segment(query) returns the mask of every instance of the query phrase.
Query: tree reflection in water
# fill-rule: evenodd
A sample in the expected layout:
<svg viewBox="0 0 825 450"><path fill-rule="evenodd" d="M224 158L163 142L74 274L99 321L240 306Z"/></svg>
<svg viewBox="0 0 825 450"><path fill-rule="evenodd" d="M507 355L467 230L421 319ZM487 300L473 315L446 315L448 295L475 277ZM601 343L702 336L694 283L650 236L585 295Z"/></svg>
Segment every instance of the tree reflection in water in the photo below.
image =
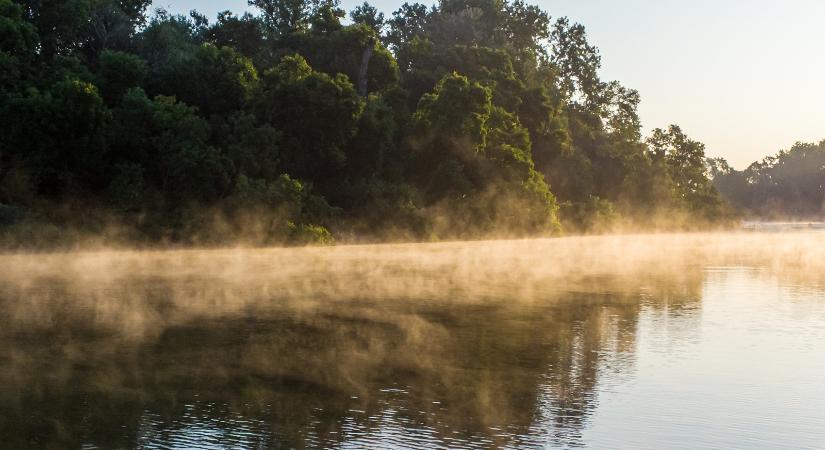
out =
<svg viewBox="0 0 825 450"><path fill-rule="evenodd" d="M640 317L665 316L688 331L701 308L703 273L699 265L642 265L649 270L603 270L543 277L523 269L535 261L510 255L510 268L524 277L488 279L503 268L476 264L472 270L413 264L406 268L402 259L376 264L341 263L333 272L316 259L292 271L279 264L279 271L249 263L229 276L214 269L231 264L217 256L175 256L172 261L143 255L140 264L126 264L110 272L80 277L77 271L56 271L59 261L0 285L0 312L6 318L0 333L0 440L10 448L40 446L159 447L218 444L239 447L293 447L362 446L379 443L412 446L488 447L550 444L566 446L583 445L581 433L599 403L599 394L633 373Z"/></svg>
<svg viewBox="0 0 825 450"><path fill-rule="evenodd" d="M105 447L184 445L207 440L241 446L325 446L350 440L401 439L403 432L438 445L531 443L541 439L574 446L585 421L597 402L595 390L600 371L631 371L636 323L641 304L633 293L559 293L550 301L525 305L505 299L474 302L351 299L312 309L289 303L261 311L255 308L174 324L151 338L133 339L81 319L106 309L105 299L88 304L57 285L39 286L48 291L43 301L62 311L36 328L4 329L2 343L3 442L21 448L33 443L77 446L86 443ZM173 305L159 300L157 279L142 290L134 282L123 288L146 299L143 315L160 315ZM120 301L118 289L106 290L111 302ZM6 294L6 302L19 302L27 296Z"/></svg>

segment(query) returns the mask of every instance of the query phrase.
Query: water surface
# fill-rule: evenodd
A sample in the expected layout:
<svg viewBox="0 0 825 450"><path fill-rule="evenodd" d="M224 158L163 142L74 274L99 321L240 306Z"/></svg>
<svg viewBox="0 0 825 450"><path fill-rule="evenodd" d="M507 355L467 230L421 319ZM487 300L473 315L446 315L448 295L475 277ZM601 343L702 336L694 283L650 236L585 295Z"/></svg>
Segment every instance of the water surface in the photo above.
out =
<svg viewBox="0 0 825 450"><path fill-rule="evenodd" d="M9 255L0 257L0 423L2 447L171 448L387 448L720 448L825 448L825 275L819 262L820 234L753 234L636 236L337 248L153 252L91 252L55 255Z"/></svg>

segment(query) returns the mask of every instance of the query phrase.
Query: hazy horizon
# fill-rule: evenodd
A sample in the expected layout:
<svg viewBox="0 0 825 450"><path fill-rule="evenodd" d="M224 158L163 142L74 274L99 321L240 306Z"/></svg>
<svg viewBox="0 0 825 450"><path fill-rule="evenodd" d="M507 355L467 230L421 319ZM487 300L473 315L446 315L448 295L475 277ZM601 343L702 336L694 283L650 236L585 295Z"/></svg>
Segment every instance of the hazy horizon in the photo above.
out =
<svg viewBox="0 0 825 450"><path fill-rule="evenodd" d="M642 99L639 110L645 134L673 123L678 124L692 138L704 143L708 157L723 157L740 170L755 161L789 148L797 141L818 142L825 137L820 128L825 119L825 105L817 100L818 76L825 64L812 57L825 32L816 22L825 12L825 4L809 0L794 0L780 4L764 1L752 2L746 9L740 2L700 0L688 4L672 1L656 2L630 0L621 4L605 0L582 2L570 0L540 0L536 3L555 17L566 16L585 25L591 43L599 47L603 65L602 75L605 80L618 80L624 85L639 91ZM218 11L242 12L250 9L245 0L217 1L168 0L152 4L178 13L196 9L213 20ZM374 0L373 4L388 16L404 2ZM361 2L356 0L343 0L340 5L348 11Z"/></svg>

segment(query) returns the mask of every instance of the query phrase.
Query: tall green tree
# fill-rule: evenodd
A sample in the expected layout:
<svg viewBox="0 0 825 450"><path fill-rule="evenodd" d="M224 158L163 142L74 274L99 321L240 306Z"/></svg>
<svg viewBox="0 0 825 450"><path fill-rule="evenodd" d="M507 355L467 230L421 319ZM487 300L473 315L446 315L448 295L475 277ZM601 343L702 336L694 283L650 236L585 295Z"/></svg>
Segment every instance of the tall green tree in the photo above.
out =
<svg viewBox="0 0 825 450"><path fill-rule="evenodd" d="M522 232L552 231L557 227L555 198L550 192L542 176L536 172L531 158L529 133L521 125L515 115L493 105L491 90L458 74L449 74L440 81L433 93L424 96L415 115L415 126L427 133L425 141L414 144L416 154L415 177L423 189L430 204L442 204L455 213L451 222L456 229L472 233L491 232L499 228L515 233Z"/></svg>
<svg viewBox="0 0 825 450"><path fill-rule="evenodd" d="M373 29L378 34L380 34L385 25L384 13L380 12L376 8L365 1L364 3L355 7L350 13L350 17L353 22L359 24L363 24Z"/></svg>
<svg viewBox="0 0 825 450"><path fill-rule="evenodd" d="M286 173L311 181L324 192L333 191L346 163L345 145L356 132L356 125L363 109L363 102L357 94L351 82L343 75L331 76L313 70L303 57L297 56L285 56L278 65L264 73L259 87L254 96L254 110L257 117L281 131L281 156L282 166Z"/></svg>
<svg viewBox="0 0 825 450"><path fill-rule="evenodd" d="M655 129L652 134L647 140L651 159L654 163L663 162L667 170L667 174L672 182L675 198L686 205L689 210L699 211L706 208L715 209L721 206L722 201L712 183L707 176L707 169L705 160L704 145L687 137L679 126L671 125L667 130Z"/></svg>

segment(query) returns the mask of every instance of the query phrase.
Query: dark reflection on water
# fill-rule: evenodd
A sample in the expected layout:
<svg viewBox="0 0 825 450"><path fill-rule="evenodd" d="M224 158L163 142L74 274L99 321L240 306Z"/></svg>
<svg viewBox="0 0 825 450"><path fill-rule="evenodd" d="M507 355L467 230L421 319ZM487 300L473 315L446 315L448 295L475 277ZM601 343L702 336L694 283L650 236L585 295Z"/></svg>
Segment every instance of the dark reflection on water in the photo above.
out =
<svg viewBox="0 0 825 450"><path fill-rule="evenodd" d="M324 301L291 298L272 293L272 285L245 280L242 284L195 276L183 279L141 275L81 288L63 279L43 277L24 285L4 286L0 292L0 310L5 318L0 335L0 439L4 448L53 447L229 447L236 448L369 447L628 447L611 439L611 427L622 427L642 418L623 415L621 398L672 358L691 357L690 346L702 340L704 297L746 299L748 287L764 282L746 268L721 272L694 267L676 277L640 278L597 277L573 286L557 285L529 303L505 297L465 298L379 298L368 294ZM671 433L637 442L692 446L690 440L680 440L680 421L672 422ZM825 443L819 431L800 424L806 443ZM822 303L809 299L806 305L822 318ZM663 392L679 392L682 380L675 379ZM646 397L640 404L654 406L667 399ZM810 427L825 425L821 415L808 418ZM814 376L800 367L800 383ZM732 319L724 308L719 320ZM666 357L643 364L658 353ZM604 402L606 420L599 417Z"/></svg>
<svg viewBox="0 0 825 450"><path fill-rule="evenodd" d="M450 445L454 442L481 446L528 443L534 438L575 445L588 414L598 404L594 392L601 364L620 372L632 365L636 322L641 304L633 295L565 293L562 299L525 305L499 301L474 302L341 300L325 308L306 310L291 304L197 320L167 328L150 340L133 342L110 330L95 329L82 317L96 311L72 310L72 294L44 281L42 288L50 303L62 311L45 329L7 328L2 332L4 441L22 447L32 443L91 444L103 447L136 446L158 447L224 443L233 446L327 446L375 433L388 441L407 441L404 431L416 430L420 443ZM146 289L147 306L161 313L171 307ZM20 302L26 299L6 295L5 302ZM696 295L679 298L679 302L696 302ZM114 289L109 301L120 301Z"/></svg>

